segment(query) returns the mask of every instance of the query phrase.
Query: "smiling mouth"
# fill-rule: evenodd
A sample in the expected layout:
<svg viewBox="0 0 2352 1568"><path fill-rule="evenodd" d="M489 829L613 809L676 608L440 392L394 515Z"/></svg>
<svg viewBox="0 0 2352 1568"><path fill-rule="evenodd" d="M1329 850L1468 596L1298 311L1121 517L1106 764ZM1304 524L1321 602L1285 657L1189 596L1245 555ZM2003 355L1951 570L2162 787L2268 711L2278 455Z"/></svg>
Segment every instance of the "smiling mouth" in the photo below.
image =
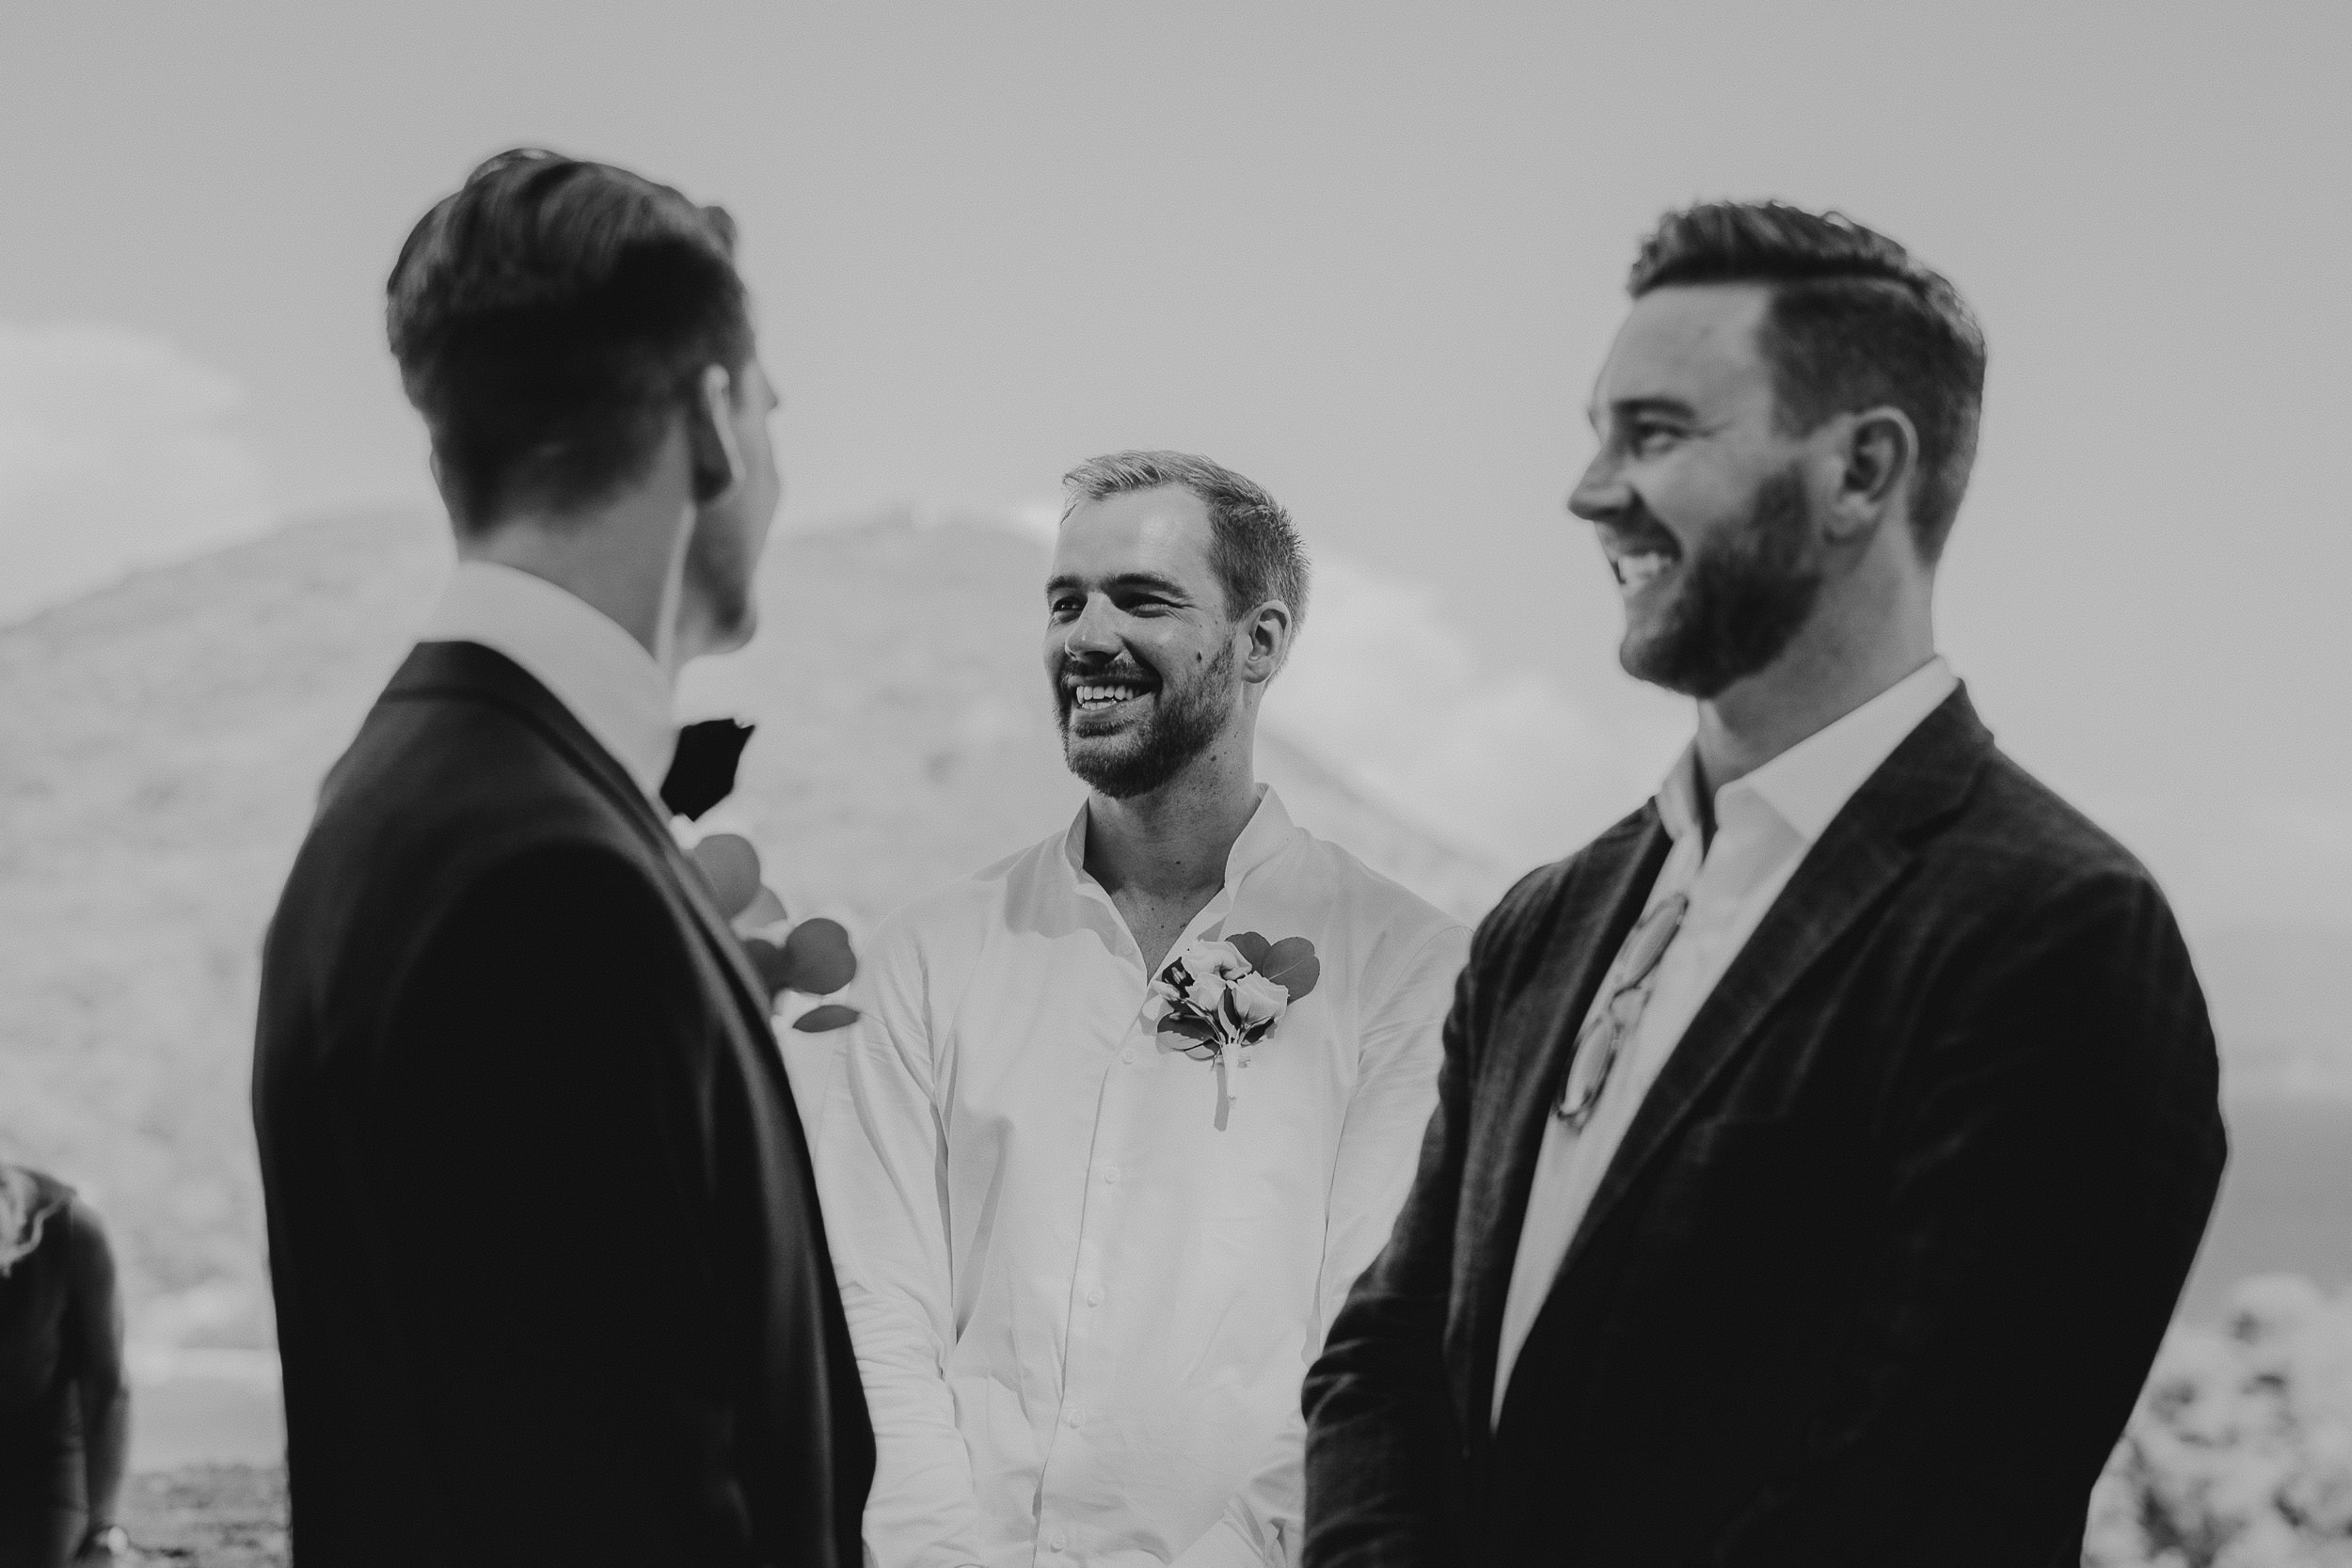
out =
<svg viewBox="0 0 2352 1568"><path fill-rule="evenodd" d="M1151 689L1140 683L1120 679L1069 682L1067 686L1074 711L1091 714L1110 714L1148 695Z"/></svg>
<svg viewBox="0 0 2352 1568"><path fill-rule="evenodd" d="M1623 597L1631 599L1672 572L1680 562L1683 555L1677 543L1661 530L1645 530L1639 536L1618 539L1604 533L1602 540L1605 554Z"/></svg>

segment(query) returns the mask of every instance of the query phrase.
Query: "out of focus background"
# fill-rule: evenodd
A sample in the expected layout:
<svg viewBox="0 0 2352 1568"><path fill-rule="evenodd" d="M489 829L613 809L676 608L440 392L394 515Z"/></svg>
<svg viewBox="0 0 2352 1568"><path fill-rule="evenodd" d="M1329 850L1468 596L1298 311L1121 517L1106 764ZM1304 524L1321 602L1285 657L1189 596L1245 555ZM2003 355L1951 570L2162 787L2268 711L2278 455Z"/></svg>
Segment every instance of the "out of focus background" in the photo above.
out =
<svg viewBox="0 0 2352 1568"><path fill-rule="evenodd" d="M1851 212L1946 270L1979 309L1994 348L1981 456L1941 583L1942 641L2010 752L2119 833L2164 880L2188 933L2223 1041L2234 1161L2179 1328L2094 1512L2096 1561L2198 1565L2352 1561L2352 725L2346 725L2352 523L2339 483L2351 421L2350 11L2340 5L408 5L373 13L254 2L174 8L27 0L0 25L0 1153L73 1181L112 1222L131 1299L139 1468L272 1464L282 1442L246 1087L258 940L321 775L405 648L451 557L417 429L381 341L381 281L408 226L489 152L531 143L628 164L736 214L782 415L789 499L763 576L764 632L745 654L691 672L688 705L758 721L734 815L793 909L863 926L904 897L1051 831L1079 798L1059 766L1039 666L1043 553L1070 464L1123 446L1200 450L1268 484L1305 529L1318 570L1304 641L1268 707L1264 767L1299 817L1466 916L1643 799L1688 734L1688 709L1622 676L1609 574L1561 500L1591 452L1582 415L1637 239L1663 209L1701 197L1770 195Z"/></svg>

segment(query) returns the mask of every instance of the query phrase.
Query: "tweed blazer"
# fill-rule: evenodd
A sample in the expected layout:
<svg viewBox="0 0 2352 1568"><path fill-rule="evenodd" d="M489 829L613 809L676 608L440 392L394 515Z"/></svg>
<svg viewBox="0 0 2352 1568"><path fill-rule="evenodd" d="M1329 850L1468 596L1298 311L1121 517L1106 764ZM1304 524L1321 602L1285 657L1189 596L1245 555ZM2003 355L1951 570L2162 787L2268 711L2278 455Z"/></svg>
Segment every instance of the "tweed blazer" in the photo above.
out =
<svg viewBox="0 0 2352 1568"><path fill-rule="evenodd" d="M2161 893L2135 859L1999 752L1961 690L1926 718L1832 821L1694 1018L1645 1100L1566 1252L1516 1369L1498 1423L1489 1424L1501 1320L1542 1132L1581 1019L1665 858L1669 839L1649 805L1517 887L1480 927L1449 1019L1440 1093L1413 1188L1386 1249L1358 1283L1305 1386L1310 1425L1307 1562L1320 1568L1454 1564L2069 1564L2078 1560L2087 1497L2136 1398L2198 1247L2226 1159L2214 1042L2187 954Z"/></svg>

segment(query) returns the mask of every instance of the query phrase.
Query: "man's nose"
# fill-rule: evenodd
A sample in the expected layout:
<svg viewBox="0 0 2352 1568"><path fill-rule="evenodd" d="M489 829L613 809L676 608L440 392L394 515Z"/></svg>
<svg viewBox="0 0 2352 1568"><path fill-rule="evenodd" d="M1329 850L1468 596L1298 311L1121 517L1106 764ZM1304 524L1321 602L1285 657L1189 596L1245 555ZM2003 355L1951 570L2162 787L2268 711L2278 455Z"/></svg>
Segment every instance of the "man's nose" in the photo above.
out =
<svg viewBox="0 0 2352 1568"><path fill-rule="evenodd" d="M1631 491L1623 480L1621 467L1609 451L1605 450L1597 453L1567 498L1567 510L1576 516L1591 522L1604 521L1622 514L1632 500Z"/></svg>
<svg viewBox="0 0 2352 1568"><path fill-rule="evenodd" d="M1089 598L1077 618L1073 622L1065 638L1065 646L1071 654L1115 655L1122 645L1115 627L1116 615L1105 599L1096 596Z"/></svg>

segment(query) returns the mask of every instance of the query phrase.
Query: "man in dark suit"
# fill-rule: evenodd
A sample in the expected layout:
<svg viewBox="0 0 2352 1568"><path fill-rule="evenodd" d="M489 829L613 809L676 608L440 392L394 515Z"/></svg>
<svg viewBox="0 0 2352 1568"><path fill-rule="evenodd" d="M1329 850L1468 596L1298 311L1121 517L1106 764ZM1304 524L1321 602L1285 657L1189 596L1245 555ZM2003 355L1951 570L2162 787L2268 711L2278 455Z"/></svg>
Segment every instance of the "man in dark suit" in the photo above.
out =
<svg viewBox="0 0 2352 1568"><path fill-rule="evenodd" d="M494 158L419 223L389 278L389 335L409 395L426 420L461 561L430 626L329 776L266 941L253 1087L286 1395L294 1554L298 1564L855 1564L873 1447L802 1132L759 983L656 801L676 744L670 689L684 660L739 645L753 630L752 575L780 493L768 424L776 402L756 358L728 217L620 169L531 151Z"/></svg>
<svg viewBox="0 0 2352 1568"><path fill-rule="evenodd" d="M2225 1160L2213 1038L2188 958L2160 892L2132 856L1997 751L1932 641L1932 576L1971 467L1985 359L1982 335L1950 284L1867 229L1781 205L1722 203L1669 215L1632 270L1633 307L1600 374L1591 408L1600 448L1569 505L1596 526L1625 601L1627 669L1697 700L1697 736L1653 802L1511 892L1480 929L1448 1023L1439 1099L1413 1190L1385 1251L1359 1282L1311 1376L1307 1562L1317 1568L1430 1564L2054 1565L2078 1562L2087 1497L2129 1412L2194 1257Z"/></svg>

